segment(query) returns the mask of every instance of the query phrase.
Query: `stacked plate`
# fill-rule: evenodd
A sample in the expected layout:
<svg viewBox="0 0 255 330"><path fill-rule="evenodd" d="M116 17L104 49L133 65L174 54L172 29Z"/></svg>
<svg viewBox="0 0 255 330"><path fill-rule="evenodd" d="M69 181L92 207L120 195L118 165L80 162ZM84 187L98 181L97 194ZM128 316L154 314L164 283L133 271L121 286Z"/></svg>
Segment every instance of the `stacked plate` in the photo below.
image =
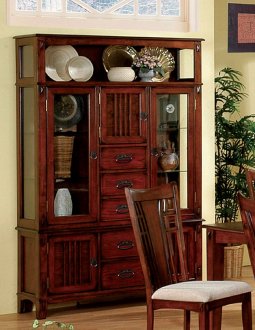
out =
<svg viewBox="0 0 255 330"><path fill-rule="evenodd" d="M93 66L90 60L83 56L79 56L77 52L73 47L69 45L63 46L50 46L46 49L45 54L45 69L46 73L49 77L55 81L68 81L72 80L79 81L86 81L90 79L93 74Z"/></svg>
<svg viewBox="0 0 255 330"><path fill-rule="evenodd" d="M77 56L72 58L68 61L66 65L66 69L69 75L73 80L78 81L88 81L91 77L93 74L93 66L91 62L87 57L81 56Z"/></svg>

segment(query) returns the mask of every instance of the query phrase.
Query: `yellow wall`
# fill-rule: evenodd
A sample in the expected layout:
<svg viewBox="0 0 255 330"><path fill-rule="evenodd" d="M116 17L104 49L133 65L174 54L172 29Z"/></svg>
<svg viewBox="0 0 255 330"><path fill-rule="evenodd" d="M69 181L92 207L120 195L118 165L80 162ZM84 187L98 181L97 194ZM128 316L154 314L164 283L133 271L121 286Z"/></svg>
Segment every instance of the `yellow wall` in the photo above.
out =
<svg viewBox="0 0 255 330"><path fill-rule="evenodd" d="M243 76L242 78L242 82L245 86L248 97L244 99L240 106L240 110L242 115L247 115L255 113L255 92L254 94L255 84L254 76L255 72L255 59L254 52L245 52L229 53L228 50L228 3L249 4L255 4L253 0L228 0L215 0L215 15L214 19L215 25L215 75L217 75L222 68L226 67L230 67L235 69L241 72ZM244 265L250 264L249 258L248 256L246 247L245 246Z"/></svg>
<svg viewBox="0 0 255 330"><path fill-rule="evenodd" d="M1 184L0 195L0 260L1 264L0 277L0 314L15 313L17 309L16 304L17 270L17 243L15 227L16 223L16 136L15 109L15 53L13 36L26 34L39 33L89 34L106 35L116 35L182 37L196 37L205 39L202 50L203 55L203 121L203 217L209 222L214 222L214 103L214 28L213 16L214 8L213 1L198 0L199 5L198 22L198 31L195 33L185 33L173 34L170 32L165 32L160 34L152 31L125 31L124 26L122 30L116 31L102 30L104 31L72 30L67 28L59 29L12 27L6 25L6 1L0 1L0 48L1 52L0 71L0 97L1 101L0 110L1 117L0 124L0 148L1 152L0 171L0 180Z"/></svg>
<svg viewBox="0 0 255 330"><path fill-rule="evenodd" d="M255 69L255 59L254 52L250 52L244 53L245 52L235 53L228 53L227 47L228 45L228 27L227 14L228 3L249 4L255 4L254 0L228 0L215 0L215 19L214 17L215 23L215 74L218 74L219 70L227 66L235 69L239 71L243 74L242 82L246 87L246 92L248 93L248 97L242 103L240 107L242 114L248 114L255 113L255 95L254 91L255 83L254 79Z"/></svg>

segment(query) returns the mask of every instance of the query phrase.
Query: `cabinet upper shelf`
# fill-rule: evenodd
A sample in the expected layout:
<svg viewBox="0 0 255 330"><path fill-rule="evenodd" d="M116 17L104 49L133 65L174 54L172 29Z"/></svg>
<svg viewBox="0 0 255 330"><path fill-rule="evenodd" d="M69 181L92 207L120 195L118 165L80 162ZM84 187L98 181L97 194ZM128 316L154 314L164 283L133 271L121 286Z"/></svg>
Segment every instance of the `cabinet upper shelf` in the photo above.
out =
<svg viewBox="0 0 255 330"><path fill-rule="evenodd" d="M134 55L139 53L144 48L148 50L154 55L156 48L156 58L160 54L160 60L167 62L166 54L170 54L175 63L173 71L163 77L165 78L155 82L160 83L166 83L177 82L181 84L190 82L198 84L201 83L201 70L197 70L201 65L201 43L203 39L196 38L192 39L158 38L122 37L96 36L81 36L45 34L30 35L15 37L16 41L16 51L20 60L18 64L17 83L34 83L45 84L52 83L56 85L63 84L91 84L95 85L103 83L115 84L108 80L107 72L111 67L120 66L132 66ZM141 83L136 73L135 79L128 84ZM84 69L84 77L77 77L76 74ZM67 66L68 60L72 62L72 73ZM79 57L79 61L73 61L74 57ZM54 50L49 53L49 49ZM133 50L129 55L130 49Z"/></svg>

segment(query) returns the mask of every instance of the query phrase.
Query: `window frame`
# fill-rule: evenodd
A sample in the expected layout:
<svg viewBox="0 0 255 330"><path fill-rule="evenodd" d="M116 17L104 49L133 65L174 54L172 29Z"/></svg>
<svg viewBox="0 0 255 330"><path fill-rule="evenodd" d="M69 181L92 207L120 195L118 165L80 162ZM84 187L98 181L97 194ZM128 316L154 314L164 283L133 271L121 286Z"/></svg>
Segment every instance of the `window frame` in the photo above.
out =
<svg viewBox="0 0 255 330"><path fill-rule="evenodd" d="M140 31L144 30L153 32L158 31L185 32L196 31L197 27L196 23L197 19L197 0L180 0L183 7L181 17L177 17L149 16L143 17L136 15L136 16L109 14L102 16L95 14L89 15L76 13L62 12L30 11L16 11L16 0L6 0L7 4L7 24L13 26L28 26L39 27L62 28L67 25L69 29L104 30L109 31L110 30L129 30ZM67 0L62 0L63 4ZM107 30L105 28L107 25Z"/></svg>

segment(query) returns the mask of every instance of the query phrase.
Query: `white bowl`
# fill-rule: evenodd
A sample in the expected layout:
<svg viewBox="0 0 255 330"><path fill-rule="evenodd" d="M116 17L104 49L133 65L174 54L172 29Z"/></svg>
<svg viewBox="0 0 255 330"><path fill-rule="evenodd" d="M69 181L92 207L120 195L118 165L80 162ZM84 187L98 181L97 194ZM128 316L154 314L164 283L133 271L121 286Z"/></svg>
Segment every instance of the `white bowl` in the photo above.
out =
<svg viewBox="0 0 255 330"><path fill-rule="evenodd" d="M83 56L77 56L72 58L67 62L67 66L66 66L68 73L73 80L78 81L87 81L92 77L94 69L92 64L90 60L87 57Z"/></svg>
<svg viewBox="0 0 255 330"><path fill-rule="evenodd" d="M133 69L130 67L111 67L107 74L109 81L122 82L128 82L133 81L135 77L135 73Z"/></svg>

